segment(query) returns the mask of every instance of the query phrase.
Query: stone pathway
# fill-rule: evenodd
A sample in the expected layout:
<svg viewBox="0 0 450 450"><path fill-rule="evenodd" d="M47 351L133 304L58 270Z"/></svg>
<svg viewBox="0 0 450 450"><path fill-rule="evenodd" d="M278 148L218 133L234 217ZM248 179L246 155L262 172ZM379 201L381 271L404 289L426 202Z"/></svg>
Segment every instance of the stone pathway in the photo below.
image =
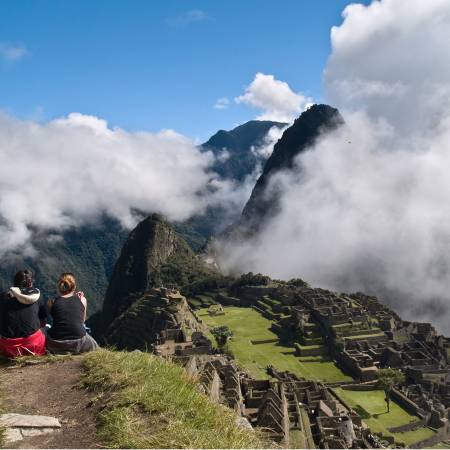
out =
<svg viewBox="0 0 450 450"><path fill-rule="evenodd" d="M3 415L0 415L0 426L6 430L6 446L15 449L25 448L29 449L48 448L64 449L69 448L96 448L101 447L96 434L96 418L101 406L97 400L96 394L80 387L80 378L83 368L83 357L74 356L70 358L51 360L34 358L31 364L16 366L10 366L0 369L1 403Z"/></svg>
<svg viewBox="0 0 450 450"><path fill-rule="evenodd" d="M36 415L30 415L9 413L0 415L0 426L6 428L4 436L5 443L11 443L20 441L27 437L37 436L57 432L61 430L61 422L56 418L48 416Z"/></svg>

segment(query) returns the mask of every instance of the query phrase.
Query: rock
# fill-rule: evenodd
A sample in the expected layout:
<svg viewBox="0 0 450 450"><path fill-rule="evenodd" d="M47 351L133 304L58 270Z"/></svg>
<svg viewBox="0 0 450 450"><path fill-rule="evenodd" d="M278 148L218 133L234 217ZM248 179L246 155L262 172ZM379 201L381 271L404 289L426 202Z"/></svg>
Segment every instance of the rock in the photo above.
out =
<svg viewBox="0 0 450 450"><path fill-rule="evenodd" d="M253 430L253 428L247 418L243 417L237 417L236 420L236 425L242 428Z"/></svg>
<svg viewBox="0 0 450 450"><path fill-rule="evenodd" d="M60 428L61 424L59 420L53 417L48 416L32 415L25 415L12 413L0 415L0 426L8 428Z"/></svg>
<svg viewBox="0 0 450 450"><path fill-rule="evenodd" d="M5 442L10 443L19 441L23 439L23 437L20 429L13 428L9 428L7 429L6 429L3 436L5 441Z"/></svg>
<svg viewBox="0 0 450 450"><path fill-rule="evenodd" d="M39 435L48 434L52 433L60 430L56 428L23 428L21 429L20 429L23 436L24 437L31 437Z"/></svg>

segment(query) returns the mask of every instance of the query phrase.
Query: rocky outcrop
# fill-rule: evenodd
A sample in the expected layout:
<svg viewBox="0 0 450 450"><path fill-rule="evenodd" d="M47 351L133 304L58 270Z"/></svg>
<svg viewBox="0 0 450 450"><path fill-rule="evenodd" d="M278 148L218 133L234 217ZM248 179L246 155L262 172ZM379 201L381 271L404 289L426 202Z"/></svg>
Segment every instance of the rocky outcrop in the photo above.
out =
<svg viewBox="0 0 450 450"><path fill-rule="evenodd" d="M111 280L106 293L101 319L100 332L104 331L107 326L130 306L134 301L152 288L163 286L179 288L190 283L206 278L213 273L212 269L207 267L194 253L186 243L160 215L153 214L141 222L130 234L116 263Z"/></svg>
<svg viewBox="0 0 450 450"><path fill-rule="evenodd" d="M136 350L134 349L149 350L153 344L157 344L169 334L174 342L185 342L185 329L191 332L200 330L200 325L191 310L185 298L178 291L165 288L154 288L138 297L132 296L129 300L131 305L127 310L114 320L105 333L105 340L107 344L119 349Z"/></svg>

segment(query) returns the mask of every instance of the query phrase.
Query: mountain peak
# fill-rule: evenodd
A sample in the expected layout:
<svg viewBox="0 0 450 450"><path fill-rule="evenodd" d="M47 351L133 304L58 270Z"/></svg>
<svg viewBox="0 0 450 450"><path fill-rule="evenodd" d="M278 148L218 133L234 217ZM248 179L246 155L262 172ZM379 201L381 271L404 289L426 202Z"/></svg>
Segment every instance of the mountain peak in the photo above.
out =
<svg viewBox="0 0 450 450"><path fill-rule="evenodd" d="M309 148L321 134L332 130L343 124L344 120L337 109L325 104L315 104L301 114L290 127L285 130L280 140L275 144L273 152L265 164L263 172L259 178L245 207L242 214L242 224L249 228L254 228L265 218L275 213L278 205L276 192L270 195L266 195L265 190L271 176L281 170L292 168L295 159L297 155Z"/></svg>
<svg viewBox="0 0 450 450"><path fill-rule="evenodd" d="M116 263L105 298L102 314L103 325L108 325L112 320L129 307L137 295L144 293L155 287L176 285L181 287L203 277L211 274L212 270L204 265L200 258L196 256L182 237L178 235L169 223L160 214L152 214L138 224L130 234Z"/></svg>

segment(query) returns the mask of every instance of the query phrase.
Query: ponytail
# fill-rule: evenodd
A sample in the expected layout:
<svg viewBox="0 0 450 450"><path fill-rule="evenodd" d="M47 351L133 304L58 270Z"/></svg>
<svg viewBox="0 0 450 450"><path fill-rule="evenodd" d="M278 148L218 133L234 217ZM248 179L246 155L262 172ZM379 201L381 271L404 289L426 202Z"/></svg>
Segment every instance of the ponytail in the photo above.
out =
<svg viewBox="0 0 450 450"><path fill-rule="evenodd" d="M72 292L76 289L76 283L74 275L71 273L63 273L60 277L57 284L59 293L62 295L66 295Z"/></svg>

